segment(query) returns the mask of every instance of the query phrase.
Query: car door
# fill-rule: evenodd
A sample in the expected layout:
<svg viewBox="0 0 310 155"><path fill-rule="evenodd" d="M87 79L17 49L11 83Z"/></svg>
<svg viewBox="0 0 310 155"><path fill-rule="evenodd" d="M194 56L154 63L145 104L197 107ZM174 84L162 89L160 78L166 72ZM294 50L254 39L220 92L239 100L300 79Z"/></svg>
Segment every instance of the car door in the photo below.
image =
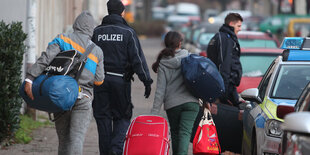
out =
<svg viewBox="0 0 310 155"><path fill-rule="evenodd" d="M251 153L253 153L253 147L257 147L257 138L261 137L257 137L257 133L256 129L257 127L261 128L264 126L265 120L263 112L259 104L262 104L257 101L252 101L254 102L250 102L250 106L248 105L244 112L243 123L244 134L243 139L244 149L246 152L251 150ZM259 93L259 97L262 101L266 95L267 89L271 78L275 68L275 61L273 61L271 65L270 65L258 87Z"/></svg>

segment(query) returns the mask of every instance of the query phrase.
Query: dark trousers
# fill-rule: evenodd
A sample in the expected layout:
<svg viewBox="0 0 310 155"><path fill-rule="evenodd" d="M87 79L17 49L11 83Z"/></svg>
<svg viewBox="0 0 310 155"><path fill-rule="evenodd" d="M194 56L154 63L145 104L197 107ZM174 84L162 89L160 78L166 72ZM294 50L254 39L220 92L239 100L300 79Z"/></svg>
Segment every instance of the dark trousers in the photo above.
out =
<svg viewBox="0 0 310 155"><path fill-rule="evenodd" d="M106 75L104 83L100 86L95 88L94 92L93 111L94 116L96 120L99 137L99 149L101 155L107 155L112 152L116 153L117 155L121 155L123 151L123 146L126 135L127 130L130 124L130 120L132 116L132 109L133 107L131 101L131 82L125 82L121 77Z"/></svg>

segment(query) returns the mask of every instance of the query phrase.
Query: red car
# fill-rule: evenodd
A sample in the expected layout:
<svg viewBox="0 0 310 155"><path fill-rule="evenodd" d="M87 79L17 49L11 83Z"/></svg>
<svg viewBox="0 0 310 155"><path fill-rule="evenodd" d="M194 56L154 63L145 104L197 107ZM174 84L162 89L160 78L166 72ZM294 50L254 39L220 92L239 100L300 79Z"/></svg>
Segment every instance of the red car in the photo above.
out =
<svg viewBox="0 0 310 155"><path fill-rule="evenodd" d="M238 38L241 49L241 55L240 59L243 69L243 73L240 85L237 89L238 93L240 93L244 90L250 88L257 88L264 74L272 62L277 56L281 54L283 50L278 49L279 45L279 40L272 35L271 34L257 31L256 31L240 31L237 36ZM207 57L207 53L203 50L199 55Z"/></svg>
<svg viewBox="0 0 310 155"><path fill-rule="evenodd" d="M274 36L272 34L258 31L240 31L237 36L241 48L277 48L281 45L280 44L277 38ZM207 55L206 53L207 45L209 41L209 40L207 40L208 42L203 46L199 55L207 57L205 56Z"/></svg>
<svg viewBox="0 0 310 155"><path fill-rule="evenodd" d="M277 56L281 54L283 50L275 48L242 48L241 51L240 61L241 61L243 72L242 78L240 84L237 88L238 93L240 93L244 90L250 88L257 88L264 74L272 62Z"/></svg>
<svg viewBox="0 0 310 155"><path fill-rule="evenodd" d="M239 41L240 47L243 48L278 48L280 44L279 43L278 39L270 33L261 32L257 31L240 31L237 36Z"/></svg>

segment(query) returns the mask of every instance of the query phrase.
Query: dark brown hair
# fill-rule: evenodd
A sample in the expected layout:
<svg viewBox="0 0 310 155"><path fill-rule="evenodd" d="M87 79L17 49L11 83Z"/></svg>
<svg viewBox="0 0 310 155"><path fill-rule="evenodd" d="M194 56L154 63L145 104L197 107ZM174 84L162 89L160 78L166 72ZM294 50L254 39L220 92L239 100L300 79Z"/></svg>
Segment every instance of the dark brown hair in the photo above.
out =
<svg viewBox="0 0 310 155"><path fill-rule="evenodd" d="M225 24L229 25L230 22L236 22L240 21L243 22L243 19L239 13L229 13L225 18Z"/></svg>
<svg viewBox="0 0 310 155"><path fill-rule="evenodd" d="M162 50L160 52L157 57L156 62L153 63L152 68L155 73L157 74L160 61L163 57L170 57L168 56L174 57L175 55L175 51L179 46L183 39L182 35L178 32L174 31L169 31L166 35L164 40L165 48Z"/></svg>

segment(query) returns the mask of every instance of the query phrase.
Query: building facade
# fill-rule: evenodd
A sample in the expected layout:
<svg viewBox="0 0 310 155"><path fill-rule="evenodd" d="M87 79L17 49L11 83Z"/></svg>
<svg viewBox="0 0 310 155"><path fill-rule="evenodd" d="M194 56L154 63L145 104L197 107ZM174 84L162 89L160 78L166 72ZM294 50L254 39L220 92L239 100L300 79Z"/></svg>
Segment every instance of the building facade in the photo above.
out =
<svg viewBox="0 0 310 155"><path fill-rule="evenodd" d="M24 32L28 34L28 40L25 42L28 47L28 51L26 51L26 63L33 63L40 56L41 52L45 50L48 44L58 33L67 32L72 30L72 25L76 16L80 14L84 10L89 10L93 15L99 24L102 18L107 12L106 4L108 0L1 0L0 5L0 19L8 23L19 21L22 22ZM35 59L27 57L34 54ZM29 49L32 49L32 53L29 53Z"/></svg>
<svg viewBox="0 0 310 155"><path fill-rule="evenodd" d="M45 51L48 44L56 35L60 33L72 31L72 26L75 18L84 10L88 10L91 12L98 24L100 23L102 18L107 14L107 9L106 4L108 0L0 0L0 20L2 20L6 23L18 22L22 22L23 29L26 34L27 32L27 38L25 43L27 47L25 52L24 59L22 74L22 79L24 79L27 70L36 60L40 56L42 51ZM36 110L30 110L30 114L36 119ZM25 111L24 105L20 112L22 113L26 112Z"/></svg>

